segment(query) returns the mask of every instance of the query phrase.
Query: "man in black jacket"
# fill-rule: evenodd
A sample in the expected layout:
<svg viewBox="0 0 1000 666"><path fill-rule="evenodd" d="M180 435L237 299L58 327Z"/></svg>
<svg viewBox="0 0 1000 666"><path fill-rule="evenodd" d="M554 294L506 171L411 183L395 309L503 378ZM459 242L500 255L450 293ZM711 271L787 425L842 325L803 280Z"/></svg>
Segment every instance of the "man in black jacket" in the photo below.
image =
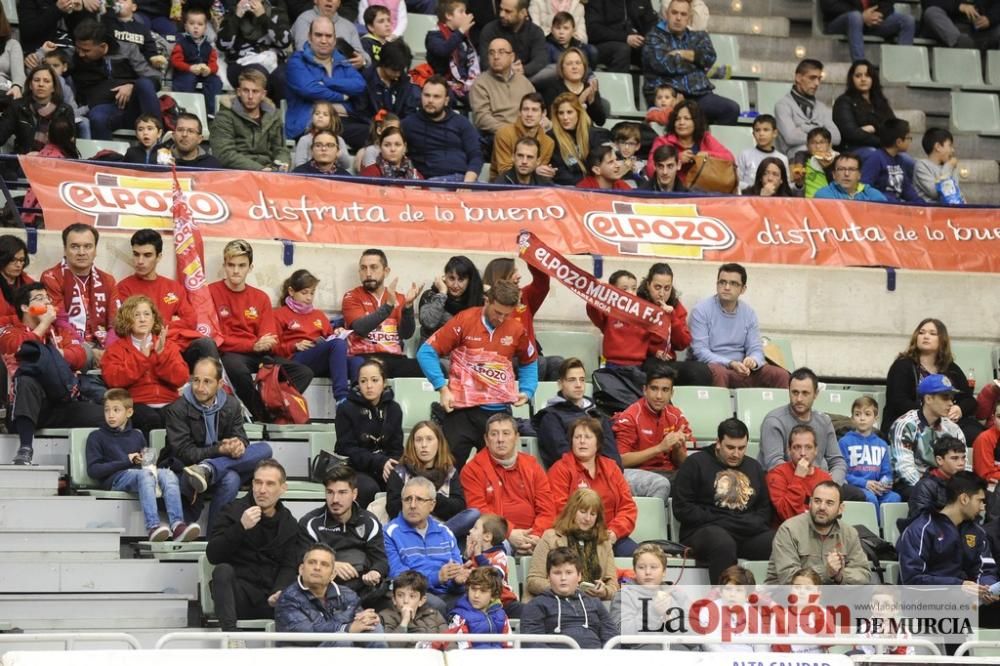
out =
<svg viewBox="0 0 1000 666"><path fill-rule="evenodd" d="M380 522L375 515L361 508L357 503L357 476L348 465L340 465L331 470L324 480L326 505L309 512L299 521L307 541L322 543L332 548L336 554L333 580L338 584L349 588L357 594L365 607L374 608L385 605L388 586L388 562L385 550L384 537Z"/></svg>
<svg viewBox="0 0 1000 666"><path fill-rule="evenodd" d="M213 529L206 550L207 559L215 566L211 582L211 590L222 631L236 631L237 619L254 619L271 618L281 592L295 581L302 543L300 529L294 517L279 499L287 489L285 469L275 459L264 459L257 464L253 477L252 492L226 506Z"/></svg>
<svg viewBox="0 0 1000 666"><path fill-rule="evenodd" d="M971 2L960 0L922 0L922 29L925 36L936 40L949 47L988 49L1000 48L1000 0L978 0Z"/></svg>
<svg viewBox="0 0 1000 666"><path fill-rule="evenodd" d="M186 506L186 517L193 519L200 514L201 504L197 496L211 488L213 494L206 531L220 511L235 499L241 485L256 468L259 462L271 457L273 451L267 442L250 443L243 426L243 412L239 400L221 389L222 365L218 359L206 356L195 363L189 384L183 388L182 396L165 408L162 413L167 433L166 444L160 460L176 473L182 474L182 494L194 496L192 504Z"/></svg>
<svg viewBox="0 0 1000 666"><path fill-rule="evenodd" d="M514 72L522 74L536 85L547 78L555 78L555 67L551 65L544 33L540 27L532 24L528 16L528 0L501 0L498 4L498 18L483 27L478 43L481 63L489 63L488 50L493 39L501 38L508 41L514 53Z"/></svg>
<svg viewBox="0 0 1000 666"><path fill-rule="evenodd" d="M908 498L908 516L896 522L900 533L904 531L906 526L922 514L940 511L947 502L947 483L957 473L967 469L967 445L958 438L943 434L933 442L933 451L935 466L927 471L913 487Z"/></svg>
<svg viewBox="0 0 1000 666"><path fill-rule="evenodd" d="M607 66L610 71L628 72L632 63L641 66L641 54L646 34L657 24L657 16L648 0L589 0L585 5L585 21L589 43L598 49L598 62Z"/></svg>
<svg viewBox="0 0 1000 666"><path fill-rule="evenodd" d="M735 418L729 418L719 424L716 445L689 455L679 468L673 483L673 513L680 523L680 541L692 549L696 559L708 562L710 580L718 580L722 571L737 563L738 557L754 560L770 559L771 547L775 532L771 528L772 509L763 469L757 461L745 455L749 436L746 424Z"/></svg>

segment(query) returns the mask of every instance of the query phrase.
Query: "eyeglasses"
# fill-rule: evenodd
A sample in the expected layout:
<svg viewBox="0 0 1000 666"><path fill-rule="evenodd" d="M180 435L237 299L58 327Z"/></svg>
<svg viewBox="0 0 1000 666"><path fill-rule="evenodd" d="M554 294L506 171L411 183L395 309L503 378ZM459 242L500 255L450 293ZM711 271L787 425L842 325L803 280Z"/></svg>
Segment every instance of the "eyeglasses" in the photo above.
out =
<svg viewBox="0 0 1000 666"><path fill-rule="evenodd" d="M742 283L738 281L721 279L717 281L717 286L723 288L728 287L737 288L742 287Z"/></svg>
<svg viewBox="0 0 1000 666"><path fill-rule="evenodd" d="M10 263L24 264L27 262L27 258L22 256L16 256L10 260Z"/></svg>
<svg viewBox="0 0 1000 666"><path fill-rule="evenodd" d="M415 496L409 496L401 498L402 503L409 504L426 504L434 501L434 498L426 498Z"/></svg>
<svg viewBox="0 0 1000 666"><path fill-rule="evenodd" d="M856 167L838 167L833 170L838 173L848 174L860 171L860 169Z"/></svg>
<svg viewBox="0 0 1000 666"><path fill-rule="evenodd" d="M37 294L29 299L29 302L42 302L46 303L51 302L49 295L46 293L41 294Z"/></svg>

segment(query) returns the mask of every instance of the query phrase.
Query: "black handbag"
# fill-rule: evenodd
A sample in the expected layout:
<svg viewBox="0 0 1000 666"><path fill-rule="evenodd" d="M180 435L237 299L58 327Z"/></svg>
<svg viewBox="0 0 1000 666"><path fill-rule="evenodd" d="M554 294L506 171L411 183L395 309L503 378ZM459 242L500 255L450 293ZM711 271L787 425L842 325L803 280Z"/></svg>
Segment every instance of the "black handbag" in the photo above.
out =
<svg viewBox="0 0 1000 666"><path fill-rule="evenodd" d="M348 459L325 450L320 450L318 454L310 460L309 467L309 479L316 483L323 484L330 472L337 467L348 464Z"/></svg>

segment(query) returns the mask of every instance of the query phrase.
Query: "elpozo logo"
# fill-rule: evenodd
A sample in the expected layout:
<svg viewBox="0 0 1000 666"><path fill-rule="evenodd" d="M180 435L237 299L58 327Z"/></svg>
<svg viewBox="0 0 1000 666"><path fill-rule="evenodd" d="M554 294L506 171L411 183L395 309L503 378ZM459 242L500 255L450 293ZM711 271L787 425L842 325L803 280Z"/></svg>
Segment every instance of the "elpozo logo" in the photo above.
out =
<svg viewBox="0 0 1000 666"><path fill-rule="evenodd" d="M584 224L587 230L600 239L617 246L621 254L703 259L705 250L721 251L732 247L736 240L735 233L720 219L699 215L695 203L676 204L650 203L634 201L614 201L613 212L591 211L584 216Z"/></svg>
<svg viewBox="0 0 1000 666"><path fill-rule="evenodd" d="M83 214L94 217L94 227L107 228L139 229L144 228L173 229L171 180L167 178L121 176L99 172L94 175L94 183L75 181L62 182L59 187L59 196L64 203ZM198 224L218 224L227 220L230 212L225 201L214 193L193 190L192 178L179 178L180 187L185 193L193 221Z"/></svg>

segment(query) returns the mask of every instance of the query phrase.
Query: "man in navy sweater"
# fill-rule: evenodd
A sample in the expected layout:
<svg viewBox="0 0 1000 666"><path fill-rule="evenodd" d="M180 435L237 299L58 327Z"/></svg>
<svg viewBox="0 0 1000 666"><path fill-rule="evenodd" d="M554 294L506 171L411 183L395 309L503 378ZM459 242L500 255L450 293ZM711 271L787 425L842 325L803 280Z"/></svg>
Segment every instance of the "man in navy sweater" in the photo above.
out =
<svg viewBox="0 0 1000 666"><path fill-rule="evenodd" d="M477 180L483 164L479 133L467 119L448 108L448 83L442 76L436 75L426 80L421 93L421 110L403 119L401 125L408 142L409 155L415 166L428 180L455 182L473 182Z"/></svg>

